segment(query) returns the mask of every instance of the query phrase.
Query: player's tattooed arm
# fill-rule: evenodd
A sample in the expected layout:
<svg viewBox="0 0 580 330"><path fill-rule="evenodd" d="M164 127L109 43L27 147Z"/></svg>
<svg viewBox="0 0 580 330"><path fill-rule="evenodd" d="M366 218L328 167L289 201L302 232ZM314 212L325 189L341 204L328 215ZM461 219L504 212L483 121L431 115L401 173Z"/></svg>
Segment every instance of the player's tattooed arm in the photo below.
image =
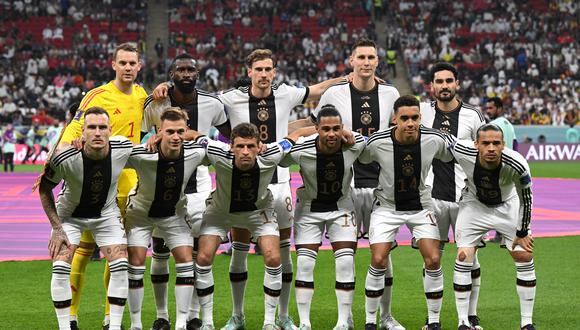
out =
<svg viewBox="0 0 580 330"><path fill-rule="evenodd" d="M51 225L52 231L48 247L50 256L54 259L58 256L62 256L63 250L70 250L70 243L64 231L59 217L56 210L55 202L52 189L57 185L43 178L40 184L39 193L41 203Z"/></svg>

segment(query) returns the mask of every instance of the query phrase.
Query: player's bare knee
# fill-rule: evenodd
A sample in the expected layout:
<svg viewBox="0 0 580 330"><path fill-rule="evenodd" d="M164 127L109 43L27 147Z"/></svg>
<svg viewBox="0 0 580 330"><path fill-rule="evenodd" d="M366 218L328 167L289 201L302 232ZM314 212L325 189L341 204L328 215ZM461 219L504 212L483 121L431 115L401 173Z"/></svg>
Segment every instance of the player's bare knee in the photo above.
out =
<svg viewBox="0 0 580 330"><path fill-rule="evenodd" d="M71 263L73 259L74 253L77 247L72 245L68 248L67 248L63 246L53 259L53 261L62 261L70 264Z"/></svg>
<svg viewBox="0 0 580 330"><path fill-rule="evenodd" d="M175 248L171 251L176 263L184 263L191 262L192 260L192 247L190 246L180 246Z"/></svg>
<svg viewBox="0 0 580 330"><path fill-rule="evenodd" d="M203 249L199 251L198 252L196 259L196 264L200 266L210 266L212 263L213 259L211 255L206 251Z"/></svg>
<svg viewBox="0 0 580 330"><path fill-rule="evenodd" d="M277 267L280 263L280 259L279 240L273 240L261 238L259 243L264 258L264 262L266 266L271 267Z"/></svg>
<svg viewBox="0 0 580 330"><path fill-rule="evenodd" d="M435 253L437 254L432 254L427 256L424 258L425 268L431 270L435 270L439 268L440 266L440 257L439 253Z"/></svg>
<svg viewBox="0 0 580 330"><path fill-rule="evenodd" d="M515 262L528 262L532 261L533 257L533 254L526 251L512 251L511 253L512 257Z"/></svg>
<svg viewBox="0 0 580 330"><path fill-rule="evenodd" d="M388 253L373 253L371 260L371 262L372 266L376 268L383 269L387 268L388 264Z"/></svg>
<svg viewBox="0 0 580 330"><path fill-rule="evenodd" d="M117 244L115 245L105 246L100 249L103 254L108 261L116 260L120 258L127 258L128 256L127 245L123 244Z"/></svg>
<svg viewBox="0 0 580 330"><path fill-rule="evenodd" d="M457 259L462 262L464 262L466 260L467 256L465 252L466 251L460 250L458 252Z"/></svg>

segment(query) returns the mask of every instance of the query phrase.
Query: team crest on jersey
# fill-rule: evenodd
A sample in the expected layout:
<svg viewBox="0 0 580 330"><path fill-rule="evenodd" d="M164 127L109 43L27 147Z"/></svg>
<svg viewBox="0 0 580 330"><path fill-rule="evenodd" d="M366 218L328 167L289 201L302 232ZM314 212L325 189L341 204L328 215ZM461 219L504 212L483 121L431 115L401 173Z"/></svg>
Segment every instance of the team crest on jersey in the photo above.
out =
<svg viewBox="0 0 580 330"><path fill-rule="evenodd" d="M406 176L410 177L413 176L414 172L414 167L412 163L405 163L407 164L403 164L402 171L403 175Z"/></svg>
<svg viewBox="0 0 580 330"><path fill-rule="evenodd" d="M361 114L360 120L363 125L370 125L372 122L373 118L371 113L367 111L363 111Z"/></svg>
<svg viewBox="0 0 580 330"><path fill-rule="evenodd" d="M484 188L489 189L493 188L493 186L489 177L488 176L484 176L481 178L480 185L480 186Z"/></svg>
<svg viewBox="0 0 580 330"><path fill-rule="evenodd" d="M167 188L173 188L176 186L177 182L176 176L173 175L169 175L164 178L164 186Z"/></svg>
<svg viewBox="0 0 580 330"><path fill-rule="evenodd" d="M104 183L102 179L94 178L91 182L91 187L90 185L91 192L95 193L99 193L103 190L104 184Z"/></svg>
<svg viewBox="0 0 580 330"><path fill-rule="evenodd" d="M268 120L269 116L269 114L267 108L263 108L258 111L258 115L257 116L259 120L263 122Z"/></svg>
<svg viewBox="0 0 580 330"><path fill-rule="evenodd" d="M241 188L246 190L251 188L252 186L252 179L250 174L245 174L241 177L240 182L240 186Z"/></svg>
<svg viewBox="0 0 580 330"><path fill-rule="evenodd" d="M325 180L328 181L335 181L337 177L337 171L335 170L330 169L326 169L324 175Z"/></svg>

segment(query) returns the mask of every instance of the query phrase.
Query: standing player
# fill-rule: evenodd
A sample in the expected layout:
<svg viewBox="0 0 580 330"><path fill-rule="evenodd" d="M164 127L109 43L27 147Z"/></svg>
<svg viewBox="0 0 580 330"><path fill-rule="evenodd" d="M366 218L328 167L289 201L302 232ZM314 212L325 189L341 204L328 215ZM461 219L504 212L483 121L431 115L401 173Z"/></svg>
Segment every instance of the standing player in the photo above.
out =
<svg viewBox="0 0 580 330"><path fill-rule="evenodd" d="M118 179L132 149L132 143L125 138L109 141L111 130L108 113L103 108L93 107L85 110L82 134L85 142L81 151L71 147L62 150L52 158L40 183L40 199L52 227L49 249L53 262L51 292L58 320L59 329L71 329L70 318L70 309L72 295L70 281L71 263L75 249L79 244L82 230L92 230L99 246L109 263L111 276L107 294L110 305L110 329L120 329L128 288L126 238L119 211L116 202ZM65 186L59 196L57 206L51 190L64 178Z"/></svg>
<svg viewBox="0 0 580 330"><path fill-rule="evenodd" d="M294 107L309 100L317 100L327 87L345 79L336 78L305 88L296 88L283 84L273 86L272 82L276 74L276 61L271 51L264 49L256 49L245 59L252 85L222 92L219 97L224 104L232 126L248 122L257 126L259 131L259 141L263 143L272 143L287 135L289 117ZM275 171L269 188L274 197L274 206L280 231L280 245L283 279L277 323L285 330L291 330L293 325L288 313L288 309L292 279L292 261L290 255L290 238L293 216L289 169L279 167ZM222 330L233 330L242 328L244 324L244 296L247 278L247 256L251 236L247 230L239 230L235 226L232 231L232 256L230 264L230 279L232 290L233 309L232 317Z"/></svg>
<svg viewBox="0 0 580 330"><path fill-rule="evenodd" d="M418 245L424 260L425 268L424 286L428 309L428 325L423 329L440 329L439 319L443 293L443 273L440 265L439 242L439 233L436 219L433 215L432 204L429 187L425 185L425 179L434 158L449 162L453 156L446 150L451 140L439 131L420 126L421 117L419 103L415 97L409 95L400 97L394 104L396 126L391 129L379 131L369 138L366 148L358 159L363 163L378 162L380 166L379 187L374 192L377 203L372 211L369 238L372 257L365 284L366 300L366 329L376 329L376 314L380 298L384 289L384 274L386 270L388 254L400 226L406 224L418 240Z"/></svg>
<svg viewBox="0 0 580 330"><path fill-rule="evenodd" d="M485 110L488 117L491 123L497 125L502 131L504 138L505 146L513 150L517 150L517 140L513 126L507 118L503 116L504 109L502 100L498 97L492 97L487 100Z"/></svg>
<svg viewBox="0 0 580 330"><path fill-rule="evenodd" d="M207 144L207 157L216 170L216 189L207 201L207 208L203 215L196 271L196 284L203 317L203 329L213 329L213 284L212 265L216 250L228 231L234 226L248 230L258 239L258 243L262 249L266 271L264 278L265 310L263 330L280 329L275 323L276 309L281 292L282 280L278 225L273 205L273 196L269 186L278 164L291 148L293 141L302 134L303 130L297 130L287 138L276 143L268 144L268 149L258 156L260 148L259 132L255 124L243 123L233 128L230 145L217 141L210 140L206 137L201 139L201 143ZM315 130L308 130L312 134Z"/></svg>
<svg viewBox="0 0 580 330"><path fill-rule="evenodd" d="M134 83L141 66L138 49L128 43L117 46L113 56L112 67L115 72L115 80L89 91L82 100L74 120L67 126L61 140L61 147L81 137L81 130L83 123L83 114L89 107L98 106L106 110L109 115L113 135L119 135L127 137L134 144L138 144L141 138L140 133L144 102L147 96L145 90L140 86ZM73 259L71 273L71 285L73 289L73 296L71 308L71 328L76 329L77 325L77 317L81 294L84 283L84 273L95 246L95 242L90 231L83 233L79 246ZM122 171L119 182L117 201L123 216L127 197L129 191L137 183L137 177L134 171L127 169ZM107 301L105 307L105 318L103 328L107 330L108 322L109 306ZM108 282L108 270L105 268L104 281L106 287Z"/></svg>
<svg viewBox="0 0 580 330"><path fill-rule="evenodd" d="M453 154L467 175L467 187L460 202L459 214L456 229L456 236L458 248L454 274L454 286L459 323L458 329L471 329L469 325L468 309L472 282L470 271L475 259L475 251L478 243L488 231L494 229L502 234L516 266L517 290L520 299L521 329L531 330L535 328L532 322L532 318L536 287L535 267L533 260L533 240L529 233L532 209L532 196L530 171L526 160L518 153L504 147L504 138L501 129L493 124L486 124L478 130L474 148L472 142L460 141L453 146Z"/></svg>
<svg viewBox="0 0 580 330"><path fill-rule="evenodd" d="M441 62L433 65L431 72L431 87L434 100L429 104L421 104L422 125L448 133L460 139L475 140L477 129L485 123L485 119L477 107L464 102L456 96L460 86L458 71L454 66L448 63ZM448 237L450 226L454 229L459 207L458 203L464 184L465 175L460 166L455 161L445 162L435 159L432 166L432 173L429 173L428 181L432 186L432 193L434 212L439 226L441 241L441 253L443 253L444 243L449 241ZM479 327L479 320L477 316L477 307L480 285L480 266L477 257L472 272L473 279L472 302L470 309L470 319L473 327ZM414 240L412 245L416 247Z"/></svg>
<svg viewBox="0 0 580 330"><path fill-rule="evenodd" d="M346 82L330 86L322 96L319 105L334 104L341 115L345 128L369 138L375 131L387 129L391 121L394 101L399 97L399 93L395 87L378 82L375 74L379 61L376 45L372 40L362 39L353 45L349 62L353 69L353 77L351 83ZM377 186L379 181L379 167L377 163L364 165L357 161L354 166L354 183L353 196L357 226L363 237L368 235L370 216L374 200L373 191ZM380 324L382 329L397 330L405 330L391 314L392 285L393 281L392 263L389 255L388 267L385 273L385 288L381 301L381 307ZM320 105L313 113L310 119L304 119L295 122L297 126L309 125L316 122L316 115L320 109Z"/></svg>
<svg viewBox="0 0 580 330"><path fill-rule="evenodd" d="M503 104L502 100L498 97L492 97L487 100L485 110L488 117L491 122L499 127L502 131L504 138L505 146L513 150L517 150L517 145L518 145L514 129L511 123L503 115ZM489 242L499 243L502 241L500 232L496 232L495 236Z"/></svg>
<svg viewBox="0 0 580 330"><path fill-rule="evenodd" d="M141 308L143 297L143 282L146 254L153 229L157 229L162 237L166 238L168 247L175 258L176 278L175 292L176 306L176 329L185 329L194 283L194 263L192 258L193 244L190 225L187 218L188 199L184 193L190 179L205 157L205 148L192 142L183 142L187 131L187 115L179 108L169 108L162 113L160 118L158 151L154 153L147 152L144 147L136 147L127 163L127 167L136 169L140 183L130 195L126 214L129 260L129 305L132 329L142 329Z"/></svg>
<svg viewBox="0 0 580 330"><path fill-rule="evenodd" d="M335 289L338 303L338 320L334 329L347 330L354 293L355 280L354 257L357 239L357 230L354 218L354 207L351 194L352 166L365 146L365 138L355 132L355 145L348 147L343 146L342 139L344 135L343 126L340 114L333 105L323 105L318 114L316 128L318 134L299 141L281 163L285 166L299 163L304 185L297 190L296 218L294 224L294 236L297 252L297 273L295 285L296 297L300 319L300 330L311 330L310 309L314 288L314 268L318 251L322 241L322 236L326 228L334 251L336 279Z"/></svg>
<svg viewBox="0 0 580 330"><path fill-rule="evenodd" d="M169 74L174 86L167 90L168 97L156 101L150 95L145 103L145 111L142 131L148 131L153 127L160 127L160 117L162 112L169 107L179 107L186 111L188 116L187 127L204 135L209 135L212 126L217 127L224 136L230 136L230 127L224 110L224 106L218 98L195 88L199 72L193 57L188 54L181 54L176 57L171 65ZM168 258L170 252L160 235L154 229L153 236L153 256L151 264L151 278L156 303L157 317L152 328L154 330L163 329L169 327L169 321L167 303L167 291L169 276ZM205 202L211 190L211 180L207 167L200 164L189 180L185 189L187 200L187 221L192 227L192 235L197 242L202 214L205 208ZM194 289L188 323L200 325L199 316L199 305L195 290ZM196 244L194 244L194 262L196 255Z"/></svg>

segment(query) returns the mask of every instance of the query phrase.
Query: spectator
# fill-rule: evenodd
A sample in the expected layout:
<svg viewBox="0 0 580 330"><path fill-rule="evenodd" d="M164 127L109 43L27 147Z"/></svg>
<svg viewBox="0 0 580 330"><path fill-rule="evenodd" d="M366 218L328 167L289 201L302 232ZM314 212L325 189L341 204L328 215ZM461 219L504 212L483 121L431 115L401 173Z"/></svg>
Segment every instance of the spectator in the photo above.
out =
<svg viewBox="0 0 580 330"><path fill-rule="evenodd" d="M14 172L14 161L13 161L15 150L16 138L16 134L12 124L8 124L5 129L2 135L2 147L4 163L4 172L8 172L8 169L10 169L10 172Z"/></svg>

